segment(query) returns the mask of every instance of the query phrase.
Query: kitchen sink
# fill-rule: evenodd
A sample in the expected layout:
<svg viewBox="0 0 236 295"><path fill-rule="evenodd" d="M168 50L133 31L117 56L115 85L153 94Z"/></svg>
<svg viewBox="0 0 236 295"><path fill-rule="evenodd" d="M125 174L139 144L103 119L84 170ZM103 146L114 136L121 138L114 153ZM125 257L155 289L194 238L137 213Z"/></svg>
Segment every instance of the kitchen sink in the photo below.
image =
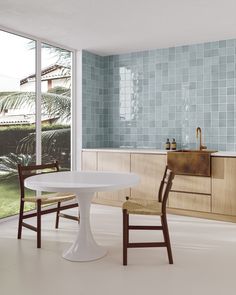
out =
<svg viewBox="0 0 236 295"><path fill-rule="evenodd" d="M178 150L176 151L172 151L167 153L167 162L169 169L171 169L175 174L184 175L201 176L210 177L211 175L211 154L217 151L209 150Z"/></svg>

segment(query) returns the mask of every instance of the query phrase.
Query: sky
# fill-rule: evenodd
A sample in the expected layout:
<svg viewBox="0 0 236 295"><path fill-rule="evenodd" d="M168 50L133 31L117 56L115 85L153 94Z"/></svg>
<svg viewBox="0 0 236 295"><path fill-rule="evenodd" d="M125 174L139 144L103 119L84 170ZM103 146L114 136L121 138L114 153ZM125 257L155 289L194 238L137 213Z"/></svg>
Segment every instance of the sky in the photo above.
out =
<svg viewBox="0 0 236 295"><path fill-rule="evenodd" d="M35 73L35 50L29 48L29 43L31 40L26 38L5 32L0 30L0 91L20 91L20 80L34 73ZM42 49L42 68L44 68L55 63L58 59L56 57L51 55L47 49Z"/></svg>

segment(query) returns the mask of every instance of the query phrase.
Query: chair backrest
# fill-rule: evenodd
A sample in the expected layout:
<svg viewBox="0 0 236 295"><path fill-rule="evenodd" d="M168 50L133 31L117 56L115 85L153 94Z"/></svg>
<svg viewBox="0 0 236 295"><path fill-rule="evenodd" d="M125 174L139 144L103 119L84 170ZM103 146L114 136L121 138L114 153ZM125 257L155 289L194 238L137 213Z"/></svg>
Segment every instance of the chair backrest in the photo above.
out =
<svg viewBox="0 0 236 295"><path fill-rule="evenodd" d="M169 193L171 189L174 177L174 174L172 170L168 169L168 166L166 166L165 170L160 186L158 194L158 201L162 203L162 212L165 213L166 211L166 205Z"/></svg>
<svg viewBox="0 0 236 295"><path fill-rule="evenodd" d="M46 173L58 172L59 170L59 166L58 161L54 161L56 162L45 164L39 165L35 165L23 166L20 164L18 164L18 171L19 181L20 185L21 199L25 197L25 193L24 180L28 177L39 174Z"/></svg>

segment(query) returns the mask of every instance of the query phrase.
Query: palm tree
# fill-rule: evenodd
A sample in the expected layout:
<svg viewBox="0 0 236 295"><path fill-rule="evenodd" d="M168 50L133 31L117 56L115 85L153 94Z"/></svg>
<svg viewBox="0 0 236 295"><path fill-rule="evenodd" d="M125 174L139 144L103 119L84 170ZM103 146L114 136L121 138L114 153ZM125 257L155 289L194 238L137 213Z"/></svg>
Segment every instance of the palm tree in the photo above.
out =
<svg viewBox="0 0 236 295"><path fill-rule="evenodd" d="M26 166L32 163L35 163L35 155L23 154L17 154L11 153L6 156L1 156L0 159L0 172L1 170L0 179L3 180L8 179L16 175L17 173L17 164L21 164L25 166Z"/></svg>
<svg viewBox="0 0 236 295"><path fill-rule="evenodd" d="M52 118L59 116L61 122L62 121L69 122L71 117L70 111L71 105L71 89L63 87L55 87L46 93L42 93L42 112L48 115ZM14 92L0 92L0 113L7 109L13 109L22 108L26 106L34 109L35 105L35 92L22 92L16 91ZM56 64L62 66L61 72L65 74L70 75L71 67L71 52L67 50L44 43L42 43L42 49L47 50L52 59L56 60ZM35 50L36 42L34 41L28 41L28 50Z"/></svg>
<svg viewBox="0 0 236 295"><path fill-rule="evenodd" d="M69 123L71 118L71 90L64 87L56 87L42 94L42 114L46 114L49 118L53 118L55 122L61 122L65 124ZM36 99L35 92L23 92L16 91L12 92L0 92L0 113L9 109L22 109L26 108L34 112ZM63 146L63 137L68 145L70 134L70 128L66 124L64 129L60 128L52 130L42 131L42 144L43 154L53 153L55 150L56 142ZM68 75L71 67L71 52L45 44L41 45L51 54L54 59L57 59L56 63L63 66L62 71L63 73ZM35 142L36 138L35 133L31 133L20 141L16 149L17 155L15 153L15 160L20 161L24 158L22 153L27 154L33 154L35 150ZM12 162L14 168L13 160L14 154L5 155L1 160L0 171L8 172L5 168ZM35 45L35 42L29 42L29 49L34 49ZM11 174L11 167L8 167L10 176Z"/></svg>
<svg viewBox="0 0 236 295"><path fill-rule="evenodd" d="M71 108L70 89L65 88L61 87L57 87L47 92L42 94L42 113L47 114L48 117L54 119L54 122L59 121L66 123L70 123L71 113ZM18 109L26 107L33 109L35 106L35 92L0 92L0 113L7 109ZM70 134L70 128L65 125L64 129L56 129L52 130L42 131L42 142L43 152L49 153L48 152L52 151L52 146L55 146L55 142L62 142L62 138L64 138ZM25 153L24 152L32 153L36 138L35 133L32 133L20 141L17 147L17 152Z"/></svg>
<svg viewBox="0 0 236 295"><path fill-rule="evenodd" d="M41 45L43 49L46 49L51 57L56 59L56 63L61 65L69 69L71 68L71 52L65 49L49 45L50 44L42 43ZM33 40L28 42L28 49L31 50L35 50L36 43Z"/></svg>
<svg viewBox="0 0 236 295"><path fill-rule="evenodd" d="M34 154L20 154L10 153L10 154L2 156L0 156L0 180L6 180L16 176L18 174L17 165L20 164L23 166L27 166L31 164L33 164L32 165L36 163L36 155ZM50 156L48 155L44 155L43 157L43 161L47 162L52 160Z"/></svg>
<svg viewBox="0 0 236 295"><path fill-rule="evenodd" d="M71 117L71 106L70 89L62 87L56 87L45 93L42 93L42 113L46 114L51 118L58 118L59 121L69 122ZM7 109L18 109L26 107L29 109L34 110L35 106L35 92L20 92L16 91L14 92L0 92L0 113Z"/></svg>
<svg viewBox="0 0 236 295"><path fill-rule="evenodd" d="M62 129L57 128L59 129L50 130L46 130L41 133L42 137L42 154L52 154L57 153L58 146L60 146L60 149L66 149L68 146L69 141L70 143L70 128L60 128ZM34 152L36 143L36 138L35 133L30 133L30 134L21 140L20 140L16 149L16 152L22 153L31 154Z"/></svg>

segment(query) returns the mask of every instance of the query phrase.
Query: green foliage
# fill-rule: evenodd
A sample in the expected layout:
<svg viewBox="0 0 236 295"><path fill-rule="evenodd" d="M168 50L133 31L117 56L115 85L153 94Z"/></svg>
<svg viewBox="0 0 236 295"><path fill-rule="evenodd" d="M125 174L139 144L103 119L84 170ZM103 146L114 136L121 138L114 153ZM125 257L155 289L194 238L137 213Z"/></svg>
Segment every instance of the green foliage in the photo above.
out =
<svg viewBox="0 0 236 295"><path fill-rule="evenodd" d="M25 153L27 154L22 154L9 153L8 155L0 156L0 181L4 180L9 179L18 174L18 170L17 165L20 164L24 166L26 166L36 164L36 156L35 154L31 154ZM43 154L42 161L43 162L51 162L53 159L47 154Z"/></svg>
<svg viewBox="0 0 236 295"><path fill-rule="evenodd" d="M35 132L35 125L15 125L13 126L0 126L0 136L5 133L18 132L22 131L30 133ZM69 125L59 124L43 124L42 127L42 131L51 130L63 129L71 127Z"/></svg>
<svg viewBox="0 0 236 295"><path fill-rule="evenodd" d="M42 132L42 152L43 154L47 153L48 154L55 152L60 146L60 149L66 148L69 149L70 137L70 128L64 128L62 129L46 130ZM35 146L36 142L36 135L35 133L31 133L20 141L17 147L17 152L28 153L33 153L34 151Z"/></svg>
<svg viewBox="0 0 236 295"><path fill-rule="evenodd" d="M71 104L70 89L61 87L56 87L52 89L51 88L50 92L42 93L42 112L46 114L51 118L58 118L58 120L69 122L71 117ZM27 107L29 109L34 110L36 97L35 96L35 92L22 92L2 92L0 96L0 112L1 112L7 109L18 109Z"/></svg>
<svg viewBox="0 0 236 295"><path fill-rule="evenodd" d="M30 152L31 154L35 153L35 147L32 146L33 140L36 137L35 132L35 125L20 125L18 126L11 126L3 127L5 126L0 127L0 155L4 155L11 152L16 153L25 153L25 150L21 149L22 145L26 146L26 140L23 138L30 138L31 142L30 140L29 146L31 143ZM48 149L46 148L48 144L46 140L48 136L48 131L54 131L55 137L57 141L57 145L61 145L64 147L69 148L70 144L70 126L66 125L58 124L48 124L42 126L42 141L43 139L42 147L46 154ZM67 135L63 141L62 136L66 134L61 131L66 129ZM51 144L53 139L51 136ZM59 133L57 137L57 132ZM46 132L46 134L43 133Z"/></svg>
<svg viewBox="0 0 236 295"><path fill-rule="evenodd" d="M57 86L51 89L49 89L47 93L52 93L59 94L70 95L71 90L60 86Z"/></svg>
<svg viewBox="0 0 236 295"><path fill-rule="evenodd" d="M21 164L25 166L29 165L30 164L35 163L35 155L23 154L18 154L10 153L10 154L2 156L0 156L0 171L3 172L7 173L8 176L10 176L13 174L15 175L17 172L17 164ZM0 176L1 178L1 174Z"/></svg>
<svg viewBox="0 0 236 295"><path fill-rule="evenodd" d="M1 172L7 172L8 178L1 178L0 185L0 218L15 214L19 212L19 198L17 173L16 169L18 162L25 165L29 164L35 160L35 125L23 125L16 126L0 127L0 155L4 155L0 159L0 176L7 176ZM71 116L71 90L63 87L56 87L46 93L42 93L42 111L51 118L57 118L63 122L70 122ZM43 161L48 161L44 158L57 158L61 155L60 144L64 148L68 150L68 158L70 151L70 126L56 124L51 125L42 125L42 145L44 156ZM0 112L7 109L18 109L26 107L34 110L36 98L35 92L0 92ZM52 56L57 57L57 63L65 67L61 70L65 73L70 74L71 64L71 52L63 49L50 46L46 44L42 44L42 48L47 48L49 52ZM20 142L22 149L31 150L31 154L15 154L17 147L20 149ZM29 48L34 49L36 43L33 41L29 43ZM33 209L35 205L27 204L25 209ZM46 154L44 148L51 152L51 156ZM63 140L62 136L66 136ZM28 144L26 139L29 139ZM66 160L67 164L70 162ZM14 153L8 153L12 151Z"/></svg>
<svg viewBox="0 0 236 295"><path fill-rule="evenodd" d="M18 178L15 174L12 178L3 180L1 178L0 185L0 218L1 218L13 215L18 213L19 211L20 198L19 185ZM30 203L26 203L25 206L25 210L31 210L35 208L35 205ZM28 196L34 196L35 192L31 190L26 189L27 195Z"/></svg>
<svg viewBox="0 0 236 295"><path fill-rule="evenodd" d="M54 58L54 56L57 60L56 61L57 64L62 65L69 68L71 67L71 52L65 49L57 47L44 43L42 43L42 47L43 49L47 49L48 53ZM28 46L29 49L31 50L35 50L36 48L36 42L32 40L33 41L29 41Z"/></svg>

